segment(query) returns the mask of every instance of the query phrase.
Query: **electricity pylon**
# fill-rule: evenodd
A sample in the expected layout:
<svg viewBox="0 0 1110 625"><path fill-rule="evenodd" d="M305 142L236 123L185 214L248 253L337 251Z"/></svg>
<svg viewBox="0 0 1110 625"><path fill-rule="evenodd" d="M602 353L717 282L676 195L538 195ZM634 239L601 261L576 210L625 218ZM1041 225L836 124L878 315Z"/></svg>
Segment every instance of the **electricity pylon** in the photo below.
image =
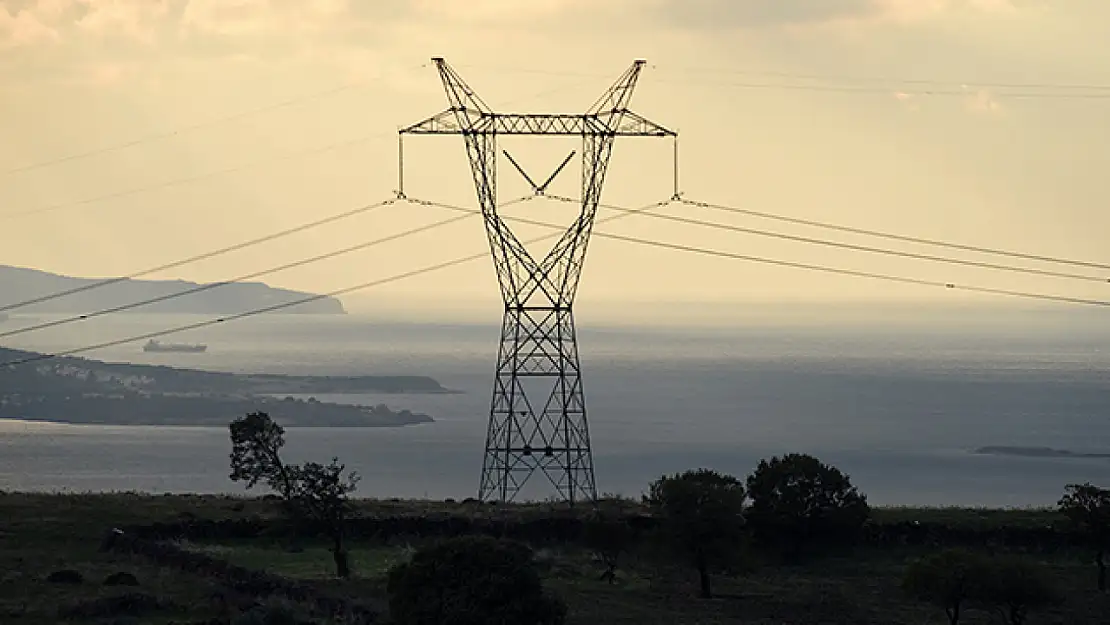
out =
<svg viewBox="0 0 1110 625"><path fill-rule="evenodd" d="M494 112L442 58L433 58L449 102L449 109L399 131L403 134L463 135L504 304L504 315L478 499L511 501L533 474L540 471L570 505L581 500L596 501L597 493L572 308L615 137L673 137L677 134L627 109L645 61L637 61L583 114L519 114ZM581 136L582 172L581 211L546 256L537 261L497 214L497 135Z"/></svg>

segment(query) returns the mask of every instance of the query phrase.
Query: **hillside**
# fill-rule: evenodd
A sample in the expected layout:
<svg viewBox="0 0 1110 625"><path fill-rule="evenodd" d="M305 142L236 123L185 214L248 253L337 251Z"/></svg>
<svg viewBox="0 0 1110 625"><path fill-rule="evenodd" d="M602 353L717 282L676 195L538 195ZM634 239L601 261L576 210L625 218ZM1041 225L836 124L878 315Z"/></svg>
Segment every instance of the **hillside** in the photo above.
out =
<svg viewBox="0 0 1110 625"><path fill-rule="evenodd" d="M128 363L112 363L77 357L58 357L10 367L0 367L0 395L6 392L71 394L78 393L115 393L122 387L145 393L254 395L395 393L424 394L453 393L431 377L412 375L385 376L319 376L231 373ZM0 347L0 364L38 357L39 353Z"/></svg>
<svg viewBox="0 0 1110 625"><path fill-rule="evenodd" d="M435 380L425 376L350 376L342 377L220 373L167 367L104 362L81 358L62 357L9 366L0 366L0 420L7 419L82 424L204 426L224 426L236 417L251 412L266 412L285 427L393 427L433 422L431 417L404 409L394 410L382 403L374 406L327 402L292 395L392 393L450 393ZM0 348L0 362L14 362L35 357L36 353Z"/></svg>
<svg viewBox="0 0 1110 625"><path fill-rule="evenodd" d="M184 297L172 299L133 309L136 313L191 314L234 314L265 307L296 301L314 295L309 293L271 287L254 281L226 284ZM197 283L180 280L125 280L112 284L20 308L20 313L82 313L170 295L201 286ZM33 269L0 265L0 306L10 305L64 291L82 288L105 279L69 277ZM325 297L314 301L295 305L273 312L291 314L346 314L342 303L334 297Z"/></svg>

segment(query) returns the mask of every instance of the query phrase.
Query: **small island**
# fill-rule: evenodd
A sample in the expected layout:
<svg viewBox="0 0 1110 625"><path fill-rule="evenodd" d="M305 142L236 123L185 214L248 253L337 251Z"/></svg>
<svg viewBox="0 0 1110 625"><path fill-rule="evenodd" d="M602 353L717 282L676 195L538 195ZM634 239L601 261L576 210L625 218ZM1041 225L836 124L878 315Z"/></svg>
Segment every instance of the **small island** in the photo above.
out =
<svg viewBox="0 0 1110 625"><path fill-rule="evenodd" d="M367 406L316 401L314 397L295 399L292 395L396 393L452 393L432 378L422 376L292 376L268 374L237 374L122 363L108 363L84 358L62 357L0 367L0 419L36 421L77 424L167 426L224 426L235 418L250 412L268 412L279 424L289 427L394 427L434 422L429 415L394 409L382 404ZM34 358L36 353L0 348L0 362L12 362Z"/></svg>
<svg viewBox="0 0 1110 625"><path fill-rule="evenodd" d="M1110 459L1110 453L1082 453L1045 447L997 446L987 446L976 449L973 453L983 455L995 455L1042 458L1068 458L1091 459Z"/></svg>
<svg viewBox="0 0 1110 625"><path fill-rule="evenodd" d="M370 407L320 402L312 398L307 399L251 397L150 395L146 394L83 395L79 396L43 395L25 397L17 394L9 394L0 399L0 419L93 425L224 427L234 419L250 412L267 412L277 422L286 427L394 427L434 422L431 417L406 410L394 411L382 404Z"/></svg>

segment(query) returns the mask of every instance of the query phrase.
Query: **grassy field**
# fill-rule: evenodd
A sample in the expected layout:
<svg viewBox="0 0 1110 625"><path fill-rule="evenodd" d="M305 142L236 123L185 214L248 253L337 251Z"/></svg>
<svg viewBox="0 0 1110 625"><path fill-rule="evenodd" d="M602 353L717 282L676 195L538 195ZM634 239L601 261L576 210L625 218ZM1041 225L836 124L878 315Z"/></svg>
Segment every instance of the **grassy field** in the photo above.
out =
<svg viewBox="0 0 1110 625"><path fill-rule="evenodd" d="M211 519L277 515L274 503L255 499L190 496L0 494L0 623L187 623L216 617L223 611L216 583L196 575L154 567L140 559L98 552L102 537L110 527L194 517ZM629 559L618 572L618 583L610 585L597 580L601 570L588 553L569 547L537 551L548 585L568 602L571 625L607 623L668 624L752 623L765 624L903 623L916 625L947 622L941 610L906 599L898 586L906 564L924 551L908 549L866 549L797 566L752 563L733 576L718 576L714 583L719 599L697 600L694 572L645 553ZM194 542L183 545L245 567L318 583L336 593L352 597L384 597L385 574L391 566L406 559L416 545L403 541L350 544L355 578L341 582L331 578L331 557L323 545L308 544L295 552L269 540L229 542ZM1057 555L1047 561L1068 597L1065 605L1053 611L1034 614L1029 623L1100 624L1108 622L1110 599L1094 591L1094 568L1079 554ZM1059 520L1055 512L1042 510L1011 510L887 508L874 511L878 521L936 521L969 527L1050 525ZM441 502L359 501L360 514L488 514L542 516L558 511L553 505L480 507ZM131 572L139 581L139 587L105 587L102 580L118 571ZM49 573L63 569L78 570L85 580L79 584L47 583ZM969 613L966 623L989 623L984 614Z"/></svg>

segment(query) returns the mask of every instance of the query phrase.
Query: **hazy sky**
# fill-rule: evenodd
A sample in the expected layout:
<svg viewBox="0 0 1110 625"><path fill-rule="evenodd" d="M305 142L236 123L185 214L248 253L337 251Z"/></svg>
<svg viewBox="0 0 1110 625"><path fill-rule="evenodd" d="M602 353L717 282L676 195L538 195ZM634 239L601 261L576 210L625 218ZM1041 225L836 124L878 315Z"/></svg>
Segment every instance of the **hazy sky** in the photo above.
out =
<svg viewBox="0 0 1110 625"><path fill-rule="evenodd" d="M682 188L689 198L863 227L1105 262L1110 211L1106 211L1110 97L1110 3L1105 0L637 0L0 0L0 262L92 277L132 272L389 197L396 184L396 128L443 110L446 100L428 57L444 55L492 107L524 111L582 112L636 57L649 60L632 108L681 133ZM779 299L917 297L943 301L958 294L650 249L594 238L579 301ZM848 253L635 217L600 229L756 255L948 281L1110 299L1110 286L1026 277ZM367 281L487 249L479 220L467 220L408 240L265 278L269 284L320 291ZM434 208L398 205L323 228L159 275L203 281L222 280L454 215ZM467 164L459 137L419 137L407 141L407 191L414 197L476 206ZM633 207L670 196L671 147L665 140L629 139L618 142L604 200ZM366 292L365 297L448 307L459 298L496 305L497 292L489 259ZM534 177L544 177L577 144L570 139L503 141ZM840 235L673 205L665 211L725 222L859 242ZM567 209L535 202L516 209L531 218L567 220ZM504 160L500 172L503 201L529 191ZM133 141L129 148L29 169L24 167ZM578 168L568 169L551 190L577 195ZM66 206L30 216L3 217L60 204Z"/></svg>

